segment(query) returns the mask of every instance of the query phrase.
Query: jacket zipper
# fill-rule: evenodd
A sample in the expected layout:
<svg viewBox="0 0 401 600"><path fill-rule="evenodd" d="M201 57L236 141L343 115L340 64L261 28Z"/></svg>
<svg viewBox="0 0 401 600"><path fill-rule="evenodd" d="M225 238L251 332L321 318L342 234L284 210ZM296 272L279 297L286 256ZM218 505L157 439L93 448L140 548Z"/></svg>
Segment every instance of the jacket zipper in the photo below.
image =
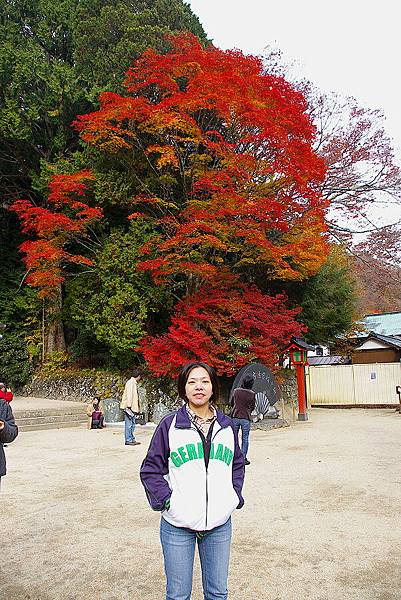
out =
<svg viewBox="0 0 401 600"><path fill-rule="evenodd" d="M206 503L205 510L205 531L207 528L208 517L207 519L208 512L208 467L206 467L205 458L205 446L203 438L204 438L206 442L206 438L203 434L203 437L199 429L195 426L191 425L190 429L197 431L201 440L203 448L204 455L205 473L205 501L206 499L205 505ZM209 451L210 453L210 448Z"/></svg>
<svg viewBox="0 0 401 600"><path fill-rule="evenodd" d="M206 468L206 503L205 522L205 530L207 529L208 517L208 468Z"/></svg>
<svg viewBox="0 0 401 600"><path fill-rule="evenodd" d="M207 468L205 464L206 472L206 502L205 523L205 530L207 529L208 519L208 466ZM221 426L214 434L210 441L210 444L213 442L217 434L221 429ZM210 459L210 453L211 447L210 445L209 451L209 461Z"/></svg>
<svg viewBox="0 0 401 600"><path fill-rule="evenodd" d="M207 529L208 517L208 468L205 463L205 471L206 475L205 482L206 483L205 488L206 500L205 521L205 530ZM219 432L220 430L221 432L222 427L220 427L214 434L210 441L210 445L213 442ZM195 427L190 426L192 427L189 428L194 429L198 432L198 433L202 441L202 445L203 445L203 441L202 436L199 430ZM209 461L210 459L210 447L209 449Z"/></svg>

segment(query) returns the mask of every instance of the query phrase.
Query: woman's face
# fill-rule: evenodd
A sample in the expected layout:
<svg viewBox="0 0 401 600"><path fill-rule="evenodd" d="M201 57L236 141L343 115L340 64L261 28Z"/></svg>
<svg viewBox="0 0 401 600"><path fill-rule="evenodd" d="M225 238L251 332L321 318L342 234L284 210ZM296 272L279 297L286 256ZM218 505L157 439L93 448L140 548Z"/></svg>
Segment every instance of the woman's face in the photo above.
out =
<svg viewBox="0 0 401 600"><path fill-rule="evenodd" d="M190 405L198 408L208 404L213 392L212 384L208 372L202 367L196 367L190 371L185 387L186 396Z"/></svg>

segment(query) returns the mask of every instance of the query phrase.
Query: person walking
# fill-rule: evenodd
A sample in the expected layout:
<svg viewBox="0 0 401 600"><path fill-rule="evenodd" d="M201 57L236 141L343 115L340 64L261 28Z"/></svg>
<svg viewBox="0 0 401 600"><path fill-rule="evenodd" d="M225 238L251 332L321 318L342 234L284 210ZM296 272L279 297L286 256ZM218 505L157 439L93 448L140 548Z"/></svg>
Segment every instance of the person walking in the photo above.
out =
<svg viewBox="0 0 401 600"><path fill-rule="evenodd" d="M245 377L242 382L242 386L234 390L231 400L231 405L233 406L232 417L238 434L241 429L241 449L244 456L245 465L251 464L247 457L249 442L251 418L251 413L255 407L255 393L252 389L254 381L253 377Z"/></svg>
<svg viewBox="0 0 401 600"><path fill-rule="evenodd" d="M125 412L125 429L124 433L125 437L125 445L137 446L141 443L135 439L134 430L135 432L135 413L139 413L139 403L137 385L141 377L141 373L140 369L134 369L132 376L127 382L125 386L121 402L119 407Z"/></svg>
<svg viewBox="0 0 401 600"><path fill-rule="evenodd" d="M0 488L1 486L1 479L6 473L6 459L3 446L7 443L11 442L18 436L18 428L15 422L10 404L0 397Z"/></svg>
<svg viewBox="0 0 401 600"><path fill-rule="evenodd" d="M178 393L184 404L180 409L164 417L156 429L140 471L140 477L151 507L157 511L161 511L160 534L166 578L166 600L189 600L191 596L195 548L197 543L201 566L204 600L225 600L228 596L227 584L232 530L231 515L234 510L243 506L242 488L244 479L244 461L232 420L216 409L219 393L218 379L215 370L204 362L192 362L182 368L177 381Z"/></svg>

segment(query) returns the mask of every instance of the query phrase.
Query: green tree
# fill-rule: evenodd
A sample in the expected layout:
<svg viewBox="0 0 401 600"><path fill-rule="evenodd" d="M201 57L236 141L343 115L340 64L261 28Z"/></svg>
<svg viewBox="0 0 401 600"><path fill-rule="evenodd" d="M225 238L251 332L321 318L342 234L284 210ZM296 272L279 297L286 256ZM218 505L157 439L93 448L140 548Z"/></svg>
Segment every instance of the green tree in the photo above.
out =
<svg viewBox="0 0 401 600"><path fill-rule="evenodd" d="M121 87L125 72L133 59L147 47L163 50L165 46L164 34L183 29L189 30L206 39L202 28L197 18L182 0L65 0L55 3L50 0L0 0L0 36L2 40L0 51L0 180L5 197L13 199L23 192L35 194L35 179L41 171L41 161L52 162L68 155L77 148L77 135L70 126L76 116L95 108L100 90L118 91Z"/></svg>
<svg viewBox="0 0 401 600"><path fill-rule="evenodd" d="M1 280L8 313L21 316L15 303L21 302L20 284L24 271L16 250L22 241L14 216L10 218L7 209L16 198L29 198L37 205L46 207L48 175L58 170L58 164L68 165L75 152L79 162L78 135L71 125L78 115L95 109L100 91L117 91L121 88L125 71L135 57L147 47L153 47L159 51L165 50L165 34L183 29L192 31L206 42L206 36L197 18L183 0L62 0L56 3L49 0L0 0L0 35L2 42L0 49L0 183L2 194L0 205L0 225L6 245L6 254L14 257L13 264L5 269L6 277ZM48 306L45 314L51 315L50 325L47 329L50 339L45 342L45 347L55 347L59 306Z"/></svg>
<svg viewBox="0 0 401 600"><path fill-rule="evenodd" d="M15 214L0 208L0 213L2 217L3 233L0 237L0 323L6 327L0 331L0 377L9 384L14 386L26 383L35 360L41 356L41 313L42 305L33 289L27 286L20 285L23 275L23 267L19 259L17 244L20 236Z"/></svg>
<svg viewBox="0 0 401 600"><path fill-rule="evenodd" d="M122 82L128 68L136 57L149 47L162 51L168 49L164 37L166 33L185 30L190 31L205 41L205 33L197 17L192 13L188 4L180 0L85 0L77 6L74 23L74 58L77 70L82 78L91 83L91 98L97 103L98 92L105 90L117 91L122 89Z"/></svg>
<svg viewBox="0 0 401 600"><path fill-rule="evenodd" d="M127 233L120 229L112 231L104 245L97 254L94 270L89 274L80 276L67 285L67 302L63 311L71 324L81 330L96 337L106 347L118 366L125 368L132 362L132 350L143 336L152 319L152 315L157 311L159 325L163 315L171 304L171 296L166 287L157 287L153 285L150 276L146 273L135 271L135 266L138 261L138 250L149 236L151 232L147 226L136 221L131 223Z"/></svg>
<svg viewBox="0 0 401 600"><path fill-rule="evenodd" d="M302 306L301 320L308 326L308 332L305 336L309 342L326 344L334 341L336 336L346 333L351 329L356 317L357 291L355 282L352 275L349 260L341 246L332 245L328 259L317 274L293 289L292 294L298 304Z"/></svg>

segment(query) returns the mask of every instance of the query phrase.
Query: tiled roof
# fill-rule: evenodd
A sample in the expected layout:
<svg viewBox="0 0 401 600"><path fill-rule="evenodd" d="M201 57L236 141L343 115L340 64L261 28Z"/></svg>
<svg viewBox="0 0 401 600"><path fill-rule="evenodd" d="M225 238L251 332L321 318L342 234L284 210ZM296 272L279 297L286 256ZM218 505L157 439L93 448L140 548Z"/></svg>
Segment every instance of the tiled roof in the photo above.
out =
<svg viewBox="0 0 401 600"><path fill-rule="evenodd" d="M401 350L401 338L397 336L386 336L378 334L374 332L369 332L368 336L360 337L358 340L358 346L356 349L357 351L361 351L365 350L361 348L364 344L370 340L375 340L380 341L388 346L389 346L398 350Z"/></svg>
<svg viewBox="0 0 401 600"><path fill-rule="evenodd" d="M391 336L386 336L374 333L371 337L375 339L377 339L386 343L396 348L401 349L401 339Z"/></svg>
<svg viewBox="0 0 401 600"><path fill-rule="evenodd" d="M296 344L304 349L313 351L315 350L315 346L307 343L303 338L293 336L291 339L291 342Z"/></svg>
<svg viewBox="0 0 401 600"><path fill-rule="evenodd" d="M375 314L369 315L365 315L363 322L367 330L378 334L392 336L397 335L401 335L401 312L390 312L388 313Z"/></svg>
<svg viewBox="0 0 401 600"><path fill-rule="evenodd" d="M331 355L327 356L322 356L308 357L308 364L311 366L334 365L337 364L343 364L347 363L347 357L342 356L338 355Z"/></svg>

